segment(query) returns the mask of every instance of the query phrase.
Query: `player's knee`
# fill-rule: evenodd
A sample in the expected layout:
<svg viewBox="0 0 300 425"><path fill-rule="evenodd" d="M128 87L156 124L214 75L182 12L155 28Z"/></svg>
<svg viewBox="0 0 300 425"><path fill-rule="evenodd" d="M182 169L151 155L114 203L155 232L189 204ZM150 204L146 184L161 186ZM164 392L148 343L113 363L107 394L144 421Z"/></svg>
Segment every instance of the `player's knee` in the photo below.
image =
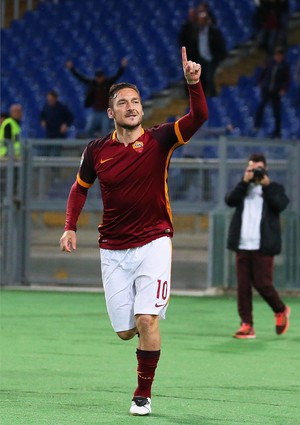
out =
<svg viewBox="0 0 300 425"><path fill-rule="evenodd" d="M138 330L142 332L144 331L148 331L157 327L158 325L158 316L148 315L138 315L136 318Z"/></svg>
<svg viewBox="0 0 300 425"><path fill-rule="evenodd" d="M117 336L118 335L120 339L125 340L129 340L133 338L137 333L137 329L135 328L133 329L129 329L131 330L117 332Z"/></svg>

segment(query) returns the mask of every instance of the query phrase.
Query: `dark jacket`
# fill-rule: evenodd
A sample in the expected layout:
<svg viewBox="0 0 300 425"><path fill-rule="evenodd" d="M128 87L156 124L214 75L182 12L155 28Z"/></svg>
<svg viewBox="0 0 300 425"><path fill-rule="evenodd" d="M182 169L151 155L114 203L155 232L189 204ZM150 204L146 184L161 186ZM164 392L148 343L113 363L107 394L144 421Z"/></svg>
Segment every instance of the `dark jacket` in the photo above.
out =
<svg viewBox="0 0 300 425"><path fill-rule="evenodd" d="M67 106L59 101L57 101L55 105L51 106L46 103L43 108L40 115L40 119L46 122L46 138L64 138L68 135L60 133L60 128L62 124L66 124L69 127L73 123L74 117L72 113Z"/></svg>
<svg viewBox="0 0 300 425"><path fill-rule="evenodd" d="M179 36L179 42L181 46L186 46L188 59L201 64L201 58L199 50L198 43L199 30L198 26L190 22L186 22L182 27ZM217 26L213 25L208 25L208 42L214 64L216 66L227 57L227 52L224 38L221 31Z"/></svg>
<svg viewBox="0 0 300 425"><path fill-rule="evenodd" d="M216 64L218 64L226 58L227 54L227 52L224 38L222 33L218 27L214 25L210 25L208 34L209 44L213 60Z"/></svg>
<svg viewBox="0 0 300 425"><path fill-rule="evenodd" d="M269 255L275 255L280 253L281 249L281 232L279 216L282 211L287 207L289 200L285 193L284 187L278 183L272 182L267 186L263 186L263 206L260 231L261 230L260 250L262 254ZM249 184L241 180L234 189L226 194L225 201L228 206L236 208L230 224L227 242L227 248L234 251L238 251L242 221L242 214L244 206L244 200L247 195L249 188Z"/></svg>
<svg viewBox="0 0 300 425"><path fill-rule="evenodd" d="M112 84L116 82L123 73L126 67L121 66L117 72L114 76L110 77L106 77L104 81L100 84L93 78L89 78L85 76L80 73L73 67L71 69L72 74L80 81L87 86L87 91L84 105L86 108L91 107L98 111L106 111L108 107L109 94L109 90Z"/></svg>
<svg viewBox="0 0 300 425"><path fill-rule="evenodd" d="M261 88L262 91L266 91L271 92L278 94L282 90L287 91L290 83L290 66L284 59L281 63L277 63L274 59L271 59L261 71L258 80L258 84Z"/></svg>

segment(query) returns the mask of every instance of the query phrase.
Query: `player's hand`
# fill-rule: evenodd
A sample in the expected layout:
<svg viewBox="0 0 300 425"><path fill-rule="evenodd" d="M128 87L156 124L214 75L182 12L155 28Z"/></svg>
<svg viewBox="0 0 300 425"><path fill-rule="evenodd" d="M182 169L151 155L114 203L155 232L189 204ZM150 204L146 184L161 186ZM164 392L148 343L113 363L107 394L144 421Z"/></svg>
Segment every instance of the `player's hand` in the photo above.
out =
<svg viewBox="0 0 300 425"><path fill-rule="evenodd" d="M77 239L76 232L72 230L68 230L66 231L65 231L60 239L60 247L61 251L69 252L69 254L72 250L76 250L76 243Z"/></svg>
<svg viewBox="0 0 300 425"><path fill-rule="evenodd" d="M182 46L182 65L185 78L187 82L187 84L195 84L199 82L201 74L201 65L195 62L187 60L186 48Z"/></svg>

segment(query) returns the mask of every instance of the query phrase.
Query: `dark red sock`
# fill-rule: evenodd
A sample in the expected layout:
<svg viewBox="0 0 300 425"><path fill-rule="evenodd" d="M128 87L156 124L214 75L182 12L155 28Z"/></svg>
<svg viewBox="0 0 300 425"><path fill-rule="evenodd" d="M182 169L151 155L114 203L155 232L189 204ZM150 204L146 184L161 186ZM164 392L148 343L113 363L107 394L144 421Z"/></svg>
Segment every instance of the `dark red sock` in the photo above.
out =
<svg viewBox="0 0 300 425"><path fill-rule="evenodd" d="M138 373L138 385L134 393L134 396L149 397L151 397L151 389L155 374L155 371L159 360L160 354L160 350L156 351L148 351L137 349L136 353L138 362L137 375Z"/></svg>

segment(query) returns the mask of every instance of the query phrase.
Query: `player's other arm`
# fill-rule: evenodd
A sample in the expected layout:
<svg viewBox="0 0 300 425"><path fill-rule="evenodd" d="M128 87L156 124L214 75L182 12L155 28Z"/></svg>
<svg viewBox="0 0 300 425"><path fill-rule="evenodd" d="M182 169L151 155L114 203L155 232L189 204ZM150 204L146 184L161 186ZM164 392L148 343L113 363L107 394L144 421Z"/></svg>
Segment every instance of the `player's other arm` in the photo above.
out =
<svg viewBox="0 0 300 425"><path fill-rule="evenodd" d="M190 112L180 119L178 123L180 132L184 141L188 141L208 118L208 109L205 97L200 80L201 72L201 65L187 60L186 51L185 47L182 47L182 64L184 73L187 83L189 92L190 104Z"/></svg>
<svg viewBox="0 0 300 425"><path fill-rule="evenodd" d="M77 221L86 201L88 190L93 184L96 178L95 171L93 165L93 149L90 147L93 146L93 142L91 142L86 148L82 156L81 163L78 171L77 178L71 188L68 198L66 212L66 218L64 232L60 240L60 247L62 251L71 252L72 249L76 249L76 239Z"/></svg>
<svg viewBox="0 0 300 425"><path fill-rule="evenodd" d="M77 235L76 237L77 223L78 219L86 200L87 196L88 189L82 186L76 181L71 188L68 199L67 203L66 216L66 220L63 234L60 240L60 249L63 251L70 252L76 249Z"/></svg>

